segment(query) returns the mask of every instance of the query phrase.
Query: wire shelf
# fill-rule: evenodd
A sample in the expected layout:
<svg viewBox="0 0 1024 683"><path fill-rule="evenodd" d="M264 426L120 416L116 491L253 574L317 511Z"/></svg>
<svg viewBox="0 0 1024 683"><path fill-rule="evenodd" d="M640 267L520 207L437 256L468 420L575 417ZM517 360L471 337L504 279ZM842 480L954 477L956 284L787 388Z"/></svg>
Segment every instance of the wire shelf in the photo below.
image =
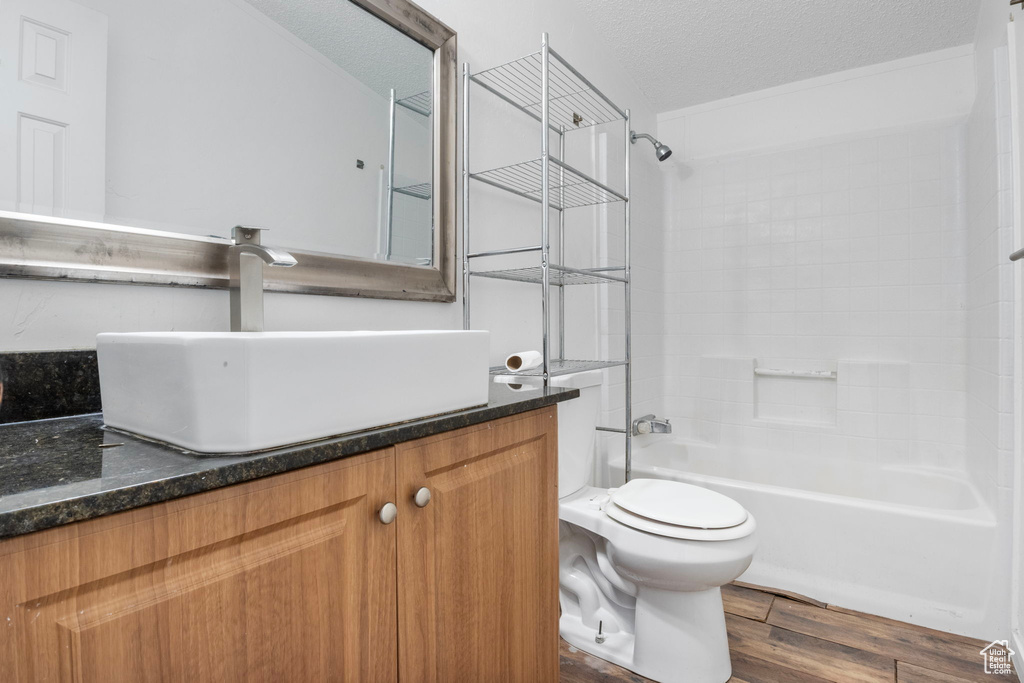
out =
<svg viewBox="0 0 1024 683"><path fill-rule="evenodd" d="M550 125L557 131L563 126L567 130L582 128L625 119L625 114L554 51L549 50L549 119ZM535 118L540 118L542 107L542 56L540 51L517 60L472 75L471 79Z"/></svg>
<svg viewBox="0 0 1024 683"><path fill-rule="evenodd" d="M554 286L589 285L615 283L626 283L626 277L605 271L598 271L570 268L549 263L549 283ZM543 280L542 270L540 266L488 271L472 271L471 275L488 278L537 284L542 284Z"/></svg>
<svg viewBox="0 0 1024 683"><path fill-rule="evenodd" d="M558 359L550 361L549 373L551 377L593 370L624 366L628 364L626 360L562 360ZM532 377L543 376L543 367L534 368L530 370L512 373L504 365L490 367L490 374L499 375Z"/></svg>
<svg viewBox="0 0 1024 683"><path fill-rule="evenodd" d="M559 210L627 200L625 196L566 164L551 157L549 175L550 198L549 205ZM542 159L536 159L477 173L469 174L472 178L537 202L542 202Z"/></svg>
<svg viewBox="0 0 1024 683"><path fill-rule="evenodd" d="M425 91L408 97L396 100L396 104L404 107L408 109L424 116L430 116L432 111L432 99L430 91Z"/></svg>
<svg viewBox="0 0 1024 683"><path fill-rule="evenodd" d="M421 183L414 185L394 188L393 192L421 199L430 199L432 191L432 183Z"/></svg>

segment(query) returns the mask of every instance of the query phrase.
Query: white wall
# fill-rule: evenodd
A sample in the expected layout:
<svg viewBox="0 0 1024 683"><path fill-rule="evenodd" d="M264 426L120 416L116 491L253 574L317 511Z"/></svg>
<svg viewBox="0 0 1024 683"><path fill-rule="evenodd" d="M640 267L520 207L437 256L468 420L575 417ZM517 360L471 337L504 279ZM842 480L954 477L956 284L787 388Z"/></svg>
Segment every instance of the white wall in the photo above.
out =
<svg viewBox="0 0 1024 683"><path fill-rule="evenodd" d="M1013 411L1012 502L1007 505L1012 509L1011 537L1010 596L1010 611L1009 630L1011 647L1016 653L1014 660L1017 672L1024 670L1024 419L1019 408L1024 391L1024 274L1019 266L1011 266L1013 278L1012 290L1013 306L1012 360L1014 375L1013 402L1018 407ZM1013 249L1019 248L1024 238L1024 175L1022 171L1022 154L1024 150L1024 58L1024 21L1018 7L1010 11L1015 20L1006 25L1008 46L1008 79L1012 159L1009 172L1013 202ZM1002 42L999 33L1003 23L999 13L990 10L980 13L977 42L980 51L988 51Z"/></svg>
<svg viewBox="0 0 1024 683"><path fill-rule="evenodd" d="M974 96L972 48L967 45L798 82L683 109L658 114L659 131L663 139L672 140L679 160L715 157L725 154L792 145L838 136L854 135L936 121L966 117Z"/></svg>
<svg viewBox="0 0 1024 683"><path fill-rule="evenodd" d="M1024 670L1024 417L1019 409L1014 411L1013 478L1011 544L1011 605L1010 626L1011 646L1016 652L1014 661L1017 672ZM1020 14L1014 11L1015 21L1008 24L1008 48L1012 154L1012 181L1014 224L1013 233L1014 247L1018 248L1024 241L1024 156L1024 21L1019 20ZM1013 311L1014 327L1013 339L1014 403L1019 406L1024 396L1024 272L1014 267L1014 307ZM994 29L998 22L992 22Z"/></svg>

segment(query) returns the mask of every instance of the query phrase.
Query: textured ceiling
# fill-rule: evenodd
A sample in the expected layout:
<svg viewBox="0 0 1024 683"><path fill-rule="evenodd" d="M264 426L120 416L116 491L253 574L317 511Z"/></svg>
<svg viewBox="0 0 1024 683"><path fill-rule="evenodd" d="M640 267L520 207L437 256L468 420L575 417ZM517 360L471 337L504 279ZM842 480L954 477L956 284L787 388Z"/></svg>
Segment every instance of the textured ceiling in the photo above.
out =
<svg viewBox="0 0 1024 683"><path fill-rule="evenodd" d="M634 74L637 84L659 113L822 75L972 42L980 0L742 0L738 2L710 0L569 0L585 15L606 47Z"/></svg>
<svg viewBox="0 0 1024 683"><path fill-rule="evenodd" d="M403 98L429 90L431 85L433 52L347 0L245 0L251 5L285 29L364 83L384 98L388 98L390 88L395 88L398 97Z"/></svg>

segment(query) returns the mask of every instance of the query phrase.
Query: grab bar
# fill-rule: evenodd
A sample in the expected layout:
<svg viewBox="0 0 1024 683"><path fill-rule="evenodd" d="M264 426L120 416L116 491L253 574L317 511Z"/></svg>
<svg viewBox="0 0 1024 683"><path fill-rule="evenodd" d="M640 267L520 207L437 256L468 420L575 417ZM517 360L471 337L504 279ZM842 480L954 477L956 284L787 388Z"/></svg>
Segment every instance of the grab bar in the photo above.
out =
<svg viewBox="0 0 1024 683"><path fill-rule="evenodd" d="M1019 260L1024 257L1024 247L1010 254L1009 259L1011 261L1015 261Z"/></svg>
<svg viewBox="0 0 1024 683"><path fill-rule="evenodd" d="M764 376L817 379L826 379L833 380L837 379L837 372L828 370L788 370L780 369L760 368L754 367L754 375Z"/></svg>

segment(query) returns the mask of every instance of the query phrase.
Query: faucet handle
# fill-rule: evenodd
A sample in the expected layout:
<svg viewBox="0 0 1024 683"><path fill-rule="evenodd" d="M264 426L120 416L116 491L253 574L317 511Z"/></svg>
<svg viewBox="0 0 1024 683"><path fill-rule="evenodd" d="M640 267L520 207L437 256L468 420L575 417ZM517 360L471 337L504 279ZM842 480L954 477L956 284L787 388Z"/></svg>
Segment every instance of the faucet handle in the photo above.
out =
<svg viewBox="0 0 1024 683"><path fill-rule="evenodd" d="M670 421L664 418L658 418L653 414L648 414L634 420L632 424L632 434L635 436L654 433L672 433L672 429Z"/></svg>
<svg viewBox="0 0 1024 683"><path fill-rule="evenodd" d="M648 414L641 417L634 419L632 423L632 433L634 436L651 433L651 420L653 420L657 417L653 414Z"/></svg>
<svg viewBox="0 0 1024 683"><path fill-rule="evenodd" d="M232 231L232 240L237 244L261 244L261 233L270 229L254 226L236 225Z"/></svg>

